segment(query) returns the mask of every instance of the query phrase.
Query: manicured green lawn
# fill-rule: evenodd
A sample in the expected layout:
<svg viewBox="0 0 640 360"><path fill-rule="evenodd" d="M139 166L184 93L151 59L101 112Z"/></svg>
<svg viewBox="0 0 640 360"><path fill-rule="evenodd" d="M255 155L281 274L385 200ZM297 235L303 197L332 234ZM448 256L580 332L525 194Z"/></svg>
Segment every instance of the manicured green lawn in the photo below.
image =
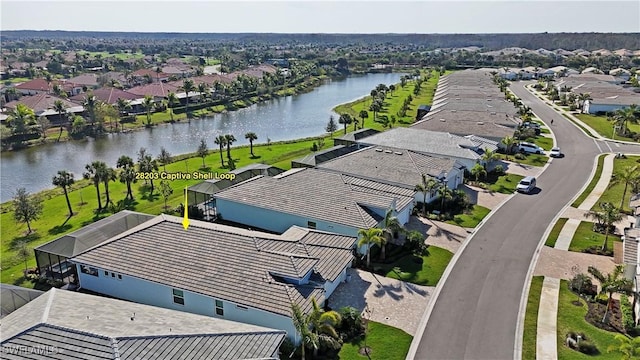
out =
<svg viewBox="0 0 640 360"><path fill-rule="evenodd" d="M548 151L553 147L553 139L548 137L542 136L537 136L533 142L545 150Z"/></svg>
<svg viewBox="0 0 640 360"><path fill-rule="evenodd" d="M536 276L532 278L529 293L524 324L522 356L522 360L535 360L536 358L537 322L540 299L543 281L543 276Z"/></svg>
<svg viewBox="0 0 640 360"><path fill-rule="evenodd" d="M489 214L491 210L487 208L477 205L473 205L472 211L468 214L463 214L455 215L453 220L446 221L447 223L467 228L475 228L482 220L485 216Z"/></svg>
<svg viewBox="0 0 640 360"><path fill-rule="evenodd" d="M633 139L627 137L623 137L613 133L614 122L607 120L606 116L597 116L589 114L576 114L575 116L592 128L599 134L604 137L619 140L633 141ZM640 132L640 124L627 123L627 126L631 132Z"/></svg>
<svg viewBox="0 0 640 360"><path fill-rule="evenodd" d="M593 223L591 222L582 221L579 225L572 239L569 249L571 251L580 252L592 246L602 246L605 239L605 235L592 231ZM613 243L621 241L619 236L609 234L607 242L608 249L613 249Z"/></svg>
<svg viewBox="0 0 640 360"><path fill-rule="evenodd" d="M625 184L622 182L615 185L610 185L601 196L598 202L610 202L618 207L620 206L624 190ZM625 159L615 159L614 161L613 174L619 173L625 168L631 166L640 165L637 161L640 160L640 157L635 156L631 156ZM631 213L631 209L629 207L629 202L631 195L631 186L629 186L625 195L625 199L622 203L622 208L624 212ZM598 204L594 205L594 209L598 209Z"/></svg>
<svg viewBox="0 0 640 360"><path fill-rule="evenodd" d="M449 262L453 256L451 252L445 249L434 246L429 246L429 255L422 257L422 264L416 261L419 257L414 255L407 255L392 263L379 265L386 274L387 277L409 282L419 285L430 286L436 286Z"/></svg>
<svg viewBox="0 0 640 360"><path fill-rule="evenodd" d="M436 71L432 71L430 79L422 83L420 92L417 96L413 94L415 83L414 81L408 81L403 89L399 84L395 84L396 90L392 93L388 92L385 100L383 109L376 114L376 118L386 115L390 119L392 115L397 117L396 126L404 126L414 123L417 112L417 108L423 104L431 104L440 74ZM363 120L359 116L360 110L366 110L369 117L364 120L364 127L380 130L384 130L382 124L373 120L373 112L369 111L369 107L371 104L371 96L367 96L363 98L349 103L339 105L333 109L337 114L347 113L354 117L359 121ZM403 102L410 94L413 98L405 117L401 117L397 116L397 112L401 109ZM423 76L427 74L424 70Z"/></svg>
<svg viewBox="0 0 640 360"><path fill-rule="evenodd" d="M523 177L524 176L513 174L507 173L507 174L500 176L496 182L487 186L490 191L506 194L510 194L516 190L516 186Z"/></svg>
<svg viewBox="0 0 640 360"><path fill-rule="evenodd" d="M588 310L586 302L568 289L568 281L562 279L559 295L557 326L558 352L558 360L564 360L611 359L620 360L620 354L615 352L607 353L607 347L618 342L613 338L616 334L602 330L586 322L584 318ZM570 331L577 332L583 332L591 342L595 344L600 352L598 356L589 356L573 350L564 345L566 336ZM577 306L571 303L575 301L579 302L582 306Z"/></svg>
<svg viewBox="0 0 640 360"><path fill-rule="evenodd" d="M531 154L526 154L524 159L517 159L514 154L509 155L507 160L507 155L503 154L498 154L498 157L503 160L506 160L526 165L537 166L544 166L547 162L549 158L545 155Z"/></svg>
<svg viewBox="0 0 640 360"><path fill-rule="evenodd" d="M593 177L588 185L580 196L573 202L572 207L577 207L581 205L583 201L587 198L592 191L599 180L602 173L604 160L606 154L601 154L598 158L596 170Z"/></svg>
<svg viewBox="0 0 640 360"><path fill-rule="evenodd" d="M13 78L6 80L1 81L4 83L12 83L10 84L16 83L20 83L28 81L32 79L25 77L15 77L17 78Z"/></svg>
<svg viewBox="0 0 640 360"><path fill-rule="evenodd" d="M566 223L568 219L569 218L559 218L555 224L554 225L551 231L548 236L547 240L545 241L545 245L550 247L554 247L560 232Z"/></svg>
<svg viewBox="0 0 640 360"><path fill-rule="evenodd" d="M0 228L2 268L1 279L3 283L17 283L23 286L31 286L29 282L22 283L22 272L25 266L23 261L16 256L16 244L21 240L26 240L31 249L102 218L111 215L112 211L106 211L96 214L97 198L95 187L84 179L75 183L69 195L75 215L67 221L67 205L61 189L48 190L41 193L44 199L42 216L31 224L35 232L26 236L26 224L18 224L13 220L12 203L8 202L1 205L0 222L4 225ZM279 143L254 145L254 154L259 158L251 159L248 145L231 149L232 156L237 162L237 168L256 162L262 162L289 169L291 160L309 153L314 140L307 139L303 140ZM160 182L155 181L156 190L152 197L143 182L133 183L134 201L128 209L157 215L163 212L164 202L157 189ZM199 171L202 166L202 158L196 157L180 160L167 165L166 172L188 172ZM200 181L197 180L177 180L169 182L174 191L168 200L168 207L173 208L183 202L183 189ZM212 152L205 158L206 172L226 172L229 170L221 168L219 152ZM126 196L126 186L119 182L111 182L109 186L112 201L116 203ZM33 268L36 264L32 254L26 266ZM102 184L100 188L103 204L105 199L104 188ZM125 154L135 159L137 154ZM77 180L82 174L75 174ZM159 171L164 170L161 165ZM324 139L327 144L329 139Z"/></svg>
<svg viewBox="0 0 640 360"><path fill-rule="evenodd" d="M370 321L368 325L368 333L366 337L366 345L371 349L370 358L373 360L404 360L409 350L413 337L402 330L376 322ZM358 351L364 345L365 341L361 340L350 343L345 343L337 356L339 360L366 360L367 356L360 355Z"/></svg>

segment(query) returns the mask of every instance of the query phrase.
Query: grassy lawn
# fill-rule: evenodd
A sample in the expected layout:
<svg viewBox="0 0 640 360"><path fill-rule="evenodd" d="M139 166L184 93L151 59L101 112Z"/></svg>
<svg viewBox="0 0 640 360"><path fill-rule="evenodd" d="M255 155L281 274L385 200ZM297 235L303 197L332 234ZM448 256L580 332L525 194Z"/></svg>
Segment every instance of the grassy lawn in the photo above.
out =
<svg viewBox="0 0 640 360"><path fill-rule="evenodd" d="M525 360L536 360L537 322L539 305L543 281L543 276L536 276L532 278L530 287L524 324L522 359Z"/></svg>
<svg viewBox="0 0 640 360"><path fill-rule="evenodd" d="M485 216L489 214L491 210L487 208L477 205L473 205L472 211L468 214L461 214L455 215L453 220L445 221L450 224L455 225L467 228L475 228L482 220Z"/></svg>
<svg viewBox="0 0 640 360"><path fill-rule="evenodd" d="M419 257L411 254L402 257L393 263L385 264L380 264L387 277L409 282L419 285L428 286L436 286L453 255L450 251L434 246L429 246L429 255L422 257L422 265L415 260Z"/></svg>
<svg viewBox="0 0 640 360"><path fill-rule="evenodd" d="M620 206L625 185L624 183L618 183L618 184L611 186L611 184L601 196L598 202L611 202L616 206ZM625 159L614 159L613 174L620 172L626 167L638 165L638 161L640 157L635 156L631 156ZM631 213L631 209L629 207L629 200L631 196L631 190L629 186L626 193L624 201L622 203L622 208L624 212ZM594 208L598 208L597 203Z"/></svg>
<svg viewBox="0 0 640 360"><path fill-rule="evenodd" d="M571 251L580 252L592 246L601 246L604 242L605 238L604 234L597 233L592 230L593 226L591 222L582 221L579 225L572 239L569 249ZM619 237L615 235L609 235L607 242L608 249L613 249L613 243L621 241Z"/></svg>
<svg viewBox="0 0 640 360"><path fill-rule="evenodd" d="M12 84L26 82L31 80L30 78L24 77L18 77L9 79L1 81L6 84Z"/></svg>
<svg viewBox="0 0 640 360"><path fill-rule="evenodd" d="M558 359L562 360L611 359L620 360L620 354L615 352L607 353L607 347L612 344L616 344L614 337L616 334L597 328L589 323L584 319L588 309L586 302L568 289L568 281L562 279L559 295L557 326L558 355ZM591 356L580 353L571 349L564 345L566 336L570 331L579 332L583 332L591 342L595 344L600 352L598 356ZM580 302L581 306L577 306L571 303L575 301Z"/></svg>
<svg viewBox="0 0 640 360"><path fill-rule="evenodd" d="M508 156L507 160L507 155L503 154L498 154L499 159L506 160L521 164L541 167L545 165L549 159L546 155L530 154L525 154L525 159L517 159L513 154Z"/></svg>
<svg viewBox="0 0 640 360"><path fill-rule="evenodd" d="M487 188L491 191L506 194L510 194L514 192L518 183L524 177L520 175L512 174L507 173L507 174L500 176L495 183L490 184Z"/></svg>
<svg viewBox="0 0 640 360"><path fill-rule="evenodd" d="M371 348L370 358L373 360L404 360L408 352L413 337L402 330L376 322L370 321L368 324L368 333L366 339L367 346ZM343 360L362 360L367 359L367 356L360 355L358 351L366 343L362 340L344 344L338 355L338 359Z"/></svg>
<svg viewBox="0 0 640 360"><path fill-rule="evenodd" d="M553 146L553 139L549 137L542 136L538 136L534 139L533 143L534 143L542 148L547 151L551 150Z"/></svg>
<svg viewBox="0 0 640 360"><path fill-rule="evenodd" d="M614 128L614 122L607 120L606 116L597 116L589 114L576 114L575 116L586 124L592 128L599 134L604 137L618 140L633 141L633 139L626 137L620 136L614 133L613 126ZM627 123L627 126L631 132L640 132L640 124Z"/></svg>
<svg viewBox="0 0 640 360"><path fill-rule="evenodd" d="M551 231L548 236L547 240L545 241L545 245L550 247L554 247L557 240L560 232L566 223L568 219L569 218L559 218L555 224L554 225Z"/></svg>
<svg viewBox="0 0 640 360"><path fill-rule="evenodd" d="M601 154L598 158L596 170L594 175L590 182L586 188L580 196L572 203L572 207L576 207L580 206L593 190L599 179L602 173L605 154Z"/></svg>
<svg viewBox="0 0 640 360"><path fill-rule="evenodd" d="M392 93L389 91L384 102L384 106L382 110L376 114L377 118L384 115L388 116L390 119L392 115L397 117L396 126L405 126L413 123L417 113L417 108L423 104L431 104L440 74L436 71L432 71L430 79L422 83L420 92L417 96L413 94L415 83L414 81L408 81L403 89L399 84L395 84L396 90ZM385 130L380 122L374 122L373 116L373 112L369 111L369 107L371 104L371 96L367 96L363 98L349 103L339 105L333 109L337 114L347 113L354 117L359 121L362 119L358 116L361 110L366 110L369 117L364 120L364 127L380 130ZM401 109L403 101L410 95L413 97L405 116L401 117L397 116L397 112ZM426 72L421 72L425 76Z"/></svg>
<svg viewBox="0 0 640 360"><path fill-rule="evenodd" d="M16 255L16 244L21 240L28 241L28 248L33 248L112 214L109 210L96 214L97 198L95 187L85 180L75 183L69 194L74 213L73 217L67 219L68 212L66 202L61 189L47 190L39 194L43 197L43 213L39 220L32 222L31 226L35 231L31 235L26 234L26 224L16 224L13 219L12 204L8 202L1 205L0 221L3 225L0 230L2 267L1 282L26 286L33 286L30 282L23 282L24 261ZM233 148L231 152L238 168L256 162L271 164L287 169L291 168L290 161L295 158L311 152L310 148L314 140L306 139L304 140L278 143L254 145L254 153L258 158L251 158L248 146ZM163 212L164 202L157 190L150 196L148 187L143 182L133 184L134 201L128 209L157 215ZM181 160L167 165L166 172L192 172L202 168L202 158L185 158L181 156ZM167 201L169 207L174 208L183 201L183 188L200 182L196 180L176 180L169 182L174 191ZM227 172L227 169L221 168L219 153L217 151L209 154L205 159L206 172ZM109 186L112 201L116 203L126 196L126 185L119 182L111 182ZM32 254L27 261L27 267L35 267L35 260ZM104 204L105 195L101 184L101 195ZM137 154L126 154L135 158ZM81 174L75 174L77 180ZM156 190L160 182L156 181ZM160 172L164 167L160 166Z"/></svg>
<svg viewBox="0 0 640 360"><path fill-rule="evenodd" d="M113 57L122 60L136 59L140 59L144 58L144 54L140 52L136 53L131 53L127 52L121 53L110 53L105 51L101 52L78 51L77 53L81 55L87 54L94 59L99 54L102 58Z"/></svg>

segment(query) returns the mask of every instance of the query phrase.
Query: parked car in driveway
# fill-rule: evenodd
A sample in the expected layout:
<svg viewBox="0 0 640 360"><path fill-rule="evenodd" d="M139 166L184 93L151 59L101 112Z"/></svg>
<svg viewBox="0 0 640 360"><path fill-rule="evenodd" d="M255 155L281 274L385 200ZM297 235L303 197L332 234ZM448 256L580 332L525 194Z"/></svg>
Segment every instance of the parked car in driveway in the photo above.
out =
<svg viewBox="0 0 640 360"><path fill-rule="evenodd" d="M526 142L521 142L518 146L518 151L524 153L542 154L544 153L544 149L535 144L530 143Z"/></svg>
<svg viewBox="0 0 640 360"><path fill-rule="evenodd" d="M517 191L523 193L527 193L527 194L531 193L536 186L536 178L532 176L528 176L524 178L518 183L518 184L516 188Z"/></svg>
<svg viewBox="0 0 640 360"><path fill-rule="evenodd" d="M550 152L549 155L550 157L554 157L558 158L563 157L563 155L559 147L553 147Z"/></svg>

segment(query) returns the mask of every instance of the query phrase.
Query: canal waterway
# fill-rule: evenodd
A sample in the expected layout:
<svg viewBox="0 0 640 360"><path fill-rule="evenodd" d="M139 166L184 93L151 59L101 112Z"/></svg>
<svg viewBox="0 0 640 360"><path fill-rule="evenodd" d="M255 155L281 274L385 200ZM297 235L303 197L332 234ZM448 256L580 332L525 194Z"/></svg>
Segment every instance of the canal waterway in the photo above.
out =
<svg viewBox="0 0 640 360"><path fill-rule="evenodd" d="M52 187L52 177L60 170L72 171L77 179L81 177L86 164L96 160L104 161L111 166L115 166L117 159L122 155L127 155L135 159L140 147L145 147L154 157L158 155L162 146L173 155L195 152L201 138L205 138L210 149L215 149L214 138L222 134L233 134L237 140L234 146L248 144L243 134L254 131L258 137L257 143L265 143L269 138L272 142L297 139L323 134L330 115L335 115L331 109L339 104L351 101L366 95L377 85L382 83L388 85L398 83L402 74L398 73L356 75L342 80L331 80L307 93L275 99L232 112L213 115L204 119L193 120L189 123L185 120L148 129L119 134L111 134L102 138L47 144L13 152L2 152L0 164L0 202L11 200L17 188L23 187L32 193Z"/></svg>

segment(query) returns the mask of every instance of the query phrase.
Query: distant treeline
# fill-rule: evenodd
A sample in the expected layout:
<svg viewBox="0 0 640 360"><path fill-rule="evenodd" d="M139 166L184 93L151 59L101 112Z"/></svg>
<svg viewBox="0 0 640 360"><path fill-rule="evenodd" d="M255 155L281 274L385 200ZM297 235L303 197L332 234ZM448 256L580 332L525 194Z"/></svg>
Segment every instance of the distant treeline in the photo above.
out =
<svg viewBox="0 0 640 360"><path fill-rule="evenodd" d="M352 45L369 45L384 44L403 45L427 49L476 46L489 50L496 50L508 47L521 47L529 49L545 48L551 50L561 48L567 50L583 49L591 51L602 48L614 50L623 48L636 51L639 47L640 33L567 33L491 34L290 34L268 33L156 33L110 32L52 31L16 30L18 31L1 31L0 41L39 39L98 39L107 40L130 39L153 40L189 40L201 42L255 43L284 44Z"/></svg>

